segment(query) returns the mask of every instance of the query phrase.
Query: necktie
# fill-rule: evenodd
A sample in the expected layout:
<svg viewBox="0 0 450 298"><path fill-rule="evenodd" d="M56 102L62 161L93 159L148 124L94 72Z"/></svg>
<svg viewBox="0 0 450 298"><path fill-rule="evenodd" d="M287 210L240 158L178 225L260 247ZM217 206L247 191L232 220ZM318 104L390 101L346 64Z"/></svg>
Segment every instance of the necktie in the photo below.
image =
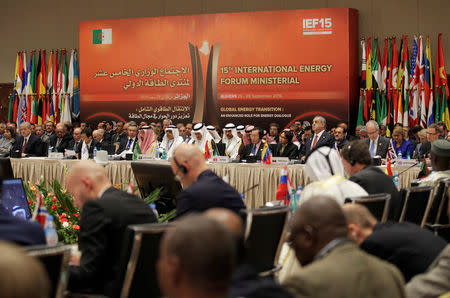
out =
<svg viewBox="0 0 450 298"><path fill-rule="evenodd" d="M129 150L133 141L134 140L130 138L127 145L126 150Z"/></svg>
<svg viewBox="0 0 450 298"><path fill-rule="evenodd" d="M315 148L317 144L318 140L318 135L315 135L312 146L312 148Z"/></svg>
<svg viewBox="0 0 450 298"><path fill-rule="evenodd" d="M375 154L375 141L373 141L371 142L370 151L371 156L372 158Z"/></svg>
<svg viewBox="0 0 450 298"><path fill-rule="evenodd" d="M255 155L256 153L256 145L254 145L251 152L251 155Z"/></svg>
<svg viewBox="0 0 450 298"><path fill-rule="evenodd" d="M27 142L27 138L25 138L23 143L22 150L21 152L24 153L26 148Z"/></svg>
<svg viewBox="0 0 450 298"><path fill-rule="evenodd" d="M79 143L75 142L74 149L74 151L77 151L78 144Z"/></svg>

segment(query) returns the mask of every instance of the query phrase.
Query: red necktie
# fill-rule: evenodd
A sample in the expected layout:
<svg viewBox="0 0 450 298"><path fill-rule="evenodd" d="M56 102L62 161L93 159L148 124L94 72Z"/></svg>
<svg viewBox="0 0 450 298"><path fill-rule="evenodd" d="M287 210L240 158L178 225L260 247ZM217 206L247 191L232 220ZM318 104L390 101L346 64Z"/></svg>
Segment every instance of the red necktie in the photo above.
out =
<svg viewBox="0 0 450 298"><path fill-rule="evenodd" d="M313 142L313 144L312 148L315 148L317 144L318 140L318 135L315 135Z"/></svg>
<svg viewBox="0 0 450 298"><path fill-rule="evenodd" d="M22 153L26 152L25 151L25 149L27 144L27 140L25 137L24 142L22 148Z"/></svg>

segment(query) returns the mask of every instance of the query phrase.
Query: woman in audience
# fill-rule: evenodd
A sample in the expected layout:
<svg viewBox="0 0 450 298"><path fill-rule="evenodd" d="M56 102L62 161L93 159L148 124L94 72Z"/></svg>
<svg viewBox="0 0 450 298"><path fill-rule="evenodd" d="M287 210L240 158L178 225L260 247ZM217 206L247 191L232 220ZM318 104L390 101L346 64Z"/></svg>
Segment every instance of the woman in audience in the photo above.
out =
<svg viewBox="0 0 450 298"><path fill-rule="evenodd" d="M400 156L405 159L406 158L411 158L413 155L414 150L414 146L412 142L409 141L404 139L404 131L402 127L395 127L393 131L392 138L393 136L393 145L397 156Z"/></svg>
<svg viewBox="0 0 450 298"><path fill-rule="evenodd" d="M15 141L15 134L16 136L14 129L10 127L7 127L5 130L4 134L4 138L1 138L0 141L0 156L3 157L9 156L10 152L11 149Z"/></svg>

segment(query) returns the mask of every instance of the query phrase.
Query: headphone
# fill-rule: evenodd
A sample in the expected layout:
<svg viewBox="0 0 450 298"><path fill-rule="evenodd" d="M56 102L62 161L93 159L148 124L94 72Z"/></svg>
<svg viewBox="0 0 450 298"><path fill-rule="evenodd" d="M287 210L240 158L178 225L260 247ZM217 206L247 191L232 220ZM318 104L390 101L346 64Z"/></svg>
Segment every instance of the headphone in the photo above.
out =
<svg viewBox="0 0 450 298"><path fill-rule="evenodd" d="M348 145L348 156L350 165L353 166L357 163L356 162L351 156L352 156L351 151L351 149L352 145L350 145L352 144Z"/></svg>
<svg viewBox="0 0 450 298"><path fill-rule="evenodd" d="M189 171L188 170L184 165L179 164L175 156L175 155L172 157L176 165L180 171L184 174L185 174Z"/></svg>
<svg viewBox="0 0 450 298"><path fill-rule="evenodd" d="M332 150L330 147L329 150L327 154L326 155L319 150L319 147L316 151L322 155L323 156L324 156L327 162L331 172L332 177L334 175L335 175L333 168L330 161L329 156Z"/></svg>

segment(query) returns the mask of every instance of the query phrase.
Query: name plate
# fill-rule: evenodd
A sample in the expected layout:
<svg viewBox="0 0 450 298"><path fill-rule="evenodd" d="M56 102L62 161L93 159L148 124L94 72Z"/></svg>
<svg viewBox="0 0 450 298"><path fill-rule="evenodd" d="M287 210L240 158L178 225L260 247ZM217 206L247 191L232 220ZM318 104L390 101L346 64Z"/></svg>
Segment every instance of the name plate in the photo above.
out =
<svg viewBox="0 0 450 298"><path fill-rule="evenodd" d="M48 154L48 158L53 159L63 159L64 157L63 153L61 152L51 152Z"/></svg>
<svg viewBox="0 0 450 298"><path fill-rule="evenodd" d="M414 159L396 159L395 167L396 166L412 166L416 164L418 162ZM417 164L420 165L420 164L421 163Z"/></svg>
<svg viewBox="0 0 450 298"><path fill-rule="evenodd" d="M272 157L272 164L284 165L288 165L289 163L289 158L287 157Z"/></svg>
<svg viewBox="0 0 450 298"><path fill-rule="evenodd" d="M213 163L228 163L230 160L228 156L215 156L209 159L209 161Z"/></svg>
<svg viewBox="0 0 450 298"><path fill-rule="evenodd" d="M137 156L137 160L154 160L155 158L153 156L149 155L142 154L138 154Z"/></svg>

